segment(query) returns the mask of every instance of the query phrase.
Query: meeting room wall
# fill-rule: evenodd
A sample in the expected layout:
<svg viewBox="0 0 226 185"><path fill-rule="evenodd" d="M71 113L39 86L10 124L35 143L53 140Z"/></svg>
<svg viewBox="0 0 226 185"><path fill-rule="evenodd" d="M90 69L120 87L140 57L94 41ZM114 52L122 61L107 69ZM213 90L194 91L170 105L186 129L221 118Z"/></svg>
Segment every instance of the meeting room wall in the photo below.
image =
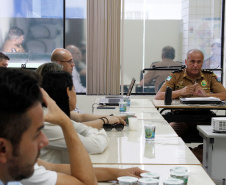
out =
<svg viewBox="0 0 226 185"><path fill-rule="evenodd" d="M140 71L144 68L150 67L151 63L157 61L161 61L161 52L162 48L168 45L175 47L176 54L175 61L185 61L182 58L182 20L145 20L145 22L142 20L124 20L124 32L123 36L124 40L124 55L123 64L124 68L123 81L124 84L129 84L133 76L139 83L140 79ZM145 50L142 49L145 48Z"/></svg>

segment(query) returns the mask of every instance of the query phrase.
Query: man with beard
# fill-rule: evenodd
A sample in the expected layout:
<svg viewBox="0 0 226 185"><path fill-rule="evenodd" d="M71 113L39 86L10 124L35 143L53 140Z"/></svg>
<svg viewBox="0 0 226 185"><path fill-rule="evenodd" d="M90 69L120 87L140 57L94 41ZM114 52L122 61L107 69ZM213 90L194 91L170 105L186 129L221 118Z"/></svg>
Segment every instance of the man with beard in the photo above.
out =
<svg viewBox="0 0 226 185"><path fill-rule="evenodd" d="M34 164L36 163L40 149L48 144L48 140L43 134L41 130L43 126L43 116L41 104L42 96L38 85L34 86L35 80L35 76L31 76L30 79L28 74L23 74L24 71L20 71L10 70L6 68L1 68L0 71L0 118L0 179L4 185L5 184L10 181L18 181L24 178L26 178L32 175L34 170Z"/></svg>
<svg viewBox="0 0 226 185"><path fill-rule="evenodd" d="M18 181L31 176L34 171L34 165L37 161L41 149L48 145L48 140L42 131L44 119L42 107L42 98L48 110L44 120L56 124L62 128L68 148L69 155L74 157L70 159L71 170L70 175L64 175L63 179L59 174L57 181L61 179L65 183L70 182L72 184L82 183L87 184L98 184L89 157L76 132L72 127L73 126L70 120L59 108L53 100L49 97L45 91L39 88L38 79L35 73L29 71L3 68L1 68L0 71L0 137L0 184L7 184L11 181ZM18 184L17 182L12 184Z"/></svg>
<svg viewBox="0 0 226 185"><path fill-rule="evenodd" d="M91 161L73 126L73 125L68 116L63 112L60 109L44 90L40 88L38 84L39 80L37 74L31 71L19 69L14 69L0 68L0 143L0 185L16 185L20 184L18 181L23 180L22 184L55 185L74 184L97 185L97 180L102 181L117 180L117 177L122 176L134 176L139 177L144 171L138 168L119 169L113 168L97 168L93 169ZM38 159L39 154L41 149L48 145L48 140L42 131L44 121L46 121L60 126L63 131L68 150L70 161L70 165L49 163ZM43 115L42 103L46 104L47 110L46 115Z"/></svg>

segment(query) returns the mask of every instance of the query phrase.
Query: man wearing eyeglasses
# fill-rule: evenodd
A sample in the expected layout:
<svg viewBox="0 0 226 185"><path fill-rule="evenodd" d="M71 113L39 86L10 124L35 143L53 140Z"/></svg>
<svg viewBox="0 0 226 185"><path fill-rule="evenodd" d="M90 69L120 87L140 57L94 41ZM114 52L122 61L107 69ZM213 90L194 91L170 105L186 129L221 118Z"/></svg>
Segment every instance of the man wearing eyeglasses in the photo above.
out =
<svg viewBox="0 0 226 185"><path fill-rule="evenodd" d="M77 92L86 92L86 88L81 85L80 76L79 74L74 67L75 65L73 61L71 53L67 50L62 48L58 48L54 50L51 55L51 61L54 62L55 62L63 66L63 70L73 75L73 81L76 93Z"/></svg>

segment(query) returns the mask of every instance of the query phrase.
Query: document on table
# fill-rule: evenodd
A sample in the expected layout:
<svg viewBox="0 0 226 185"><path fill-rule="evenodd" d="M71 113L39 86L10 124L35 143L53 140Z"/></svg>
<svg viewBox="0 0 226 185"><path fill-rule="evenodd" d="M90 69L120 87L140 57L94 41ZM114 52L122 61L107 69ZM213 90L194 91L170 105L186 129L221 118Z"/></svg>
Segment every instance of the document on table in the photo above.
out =
<svg viewBox="0 0 226 185"><path fill-rule="evenodd" d="M192 104L192 103L195 104L195 103L198 104L218 104L223 102L218 98L214 97L194 97L192 98L180 98L181 103Z"/></svg>

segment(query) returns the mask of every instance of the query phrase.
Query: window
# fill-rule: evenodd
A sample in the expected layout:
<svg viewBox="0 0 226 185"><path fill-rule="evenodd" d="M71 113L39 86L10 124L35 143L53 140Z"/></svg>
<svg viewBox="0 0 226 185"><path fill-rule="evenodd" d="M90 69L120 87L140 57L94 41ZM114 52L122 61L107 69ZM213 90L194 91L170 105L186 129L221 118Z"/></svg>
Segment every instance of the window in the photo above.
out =
<svg viewBox="0 0 226 185"><path fill-rule="evenodd" d="M46 62L50 62L50 56L52 51L57 47L63 47L63 4L63 0L2 0L1 3L0 13L1 25L0 31L1 35L0 40L1 50L7 54L10 58L9 67L20 67L25 64L27 68L37 68L41 64Z"/></svg>
<svg viewBox="0 0 226 185"><path fill-rule="evenodd" d="M121 93L126 93L130 82L133 77L136 79L136 85L132 93L155 93L158 89L160 82L157 83L157 78L149 80L149 84L145 85L141 81L149 71L142 73L143 69L148 68L153 65L159 64L158 62L162 61L162 49L166 46L170 46L174 48L175 52L175 56L173 60L180 65L184 63L187 51L194 48L200 49L204 54L205 58L203 68L212 69L220 79L222 75L221 68L223 68L223 63L221 55L222 21L222 0L126 0L122 0L122 18L123 32L121 36L122 47L121 50L122 53L120 70L122 71L120 76L121 88ZM80 74L82 85L86 88L86 65L87 15L87 0L1 0L0 17L1 24L0 33L0 47L11 59L8 67L20 67L25 64L27 68L37 68L41 63L50 62L51 52L58 47L68 47L72 45L76 47L72 52L73 57L76 64L76 69ZM11 33L11 38L17 39L15 43L8 42L10 29L12 33L18 33L17 37Z"/></svg>
<svg viewBox="0 0 226 185"><path fill-rule="evenodd" d="M148 84L144 85L142 80L148 72L142 73L142 69L149 68L153 65L159 66L161 60L162 62L162 49L166 46L172 46L175 50L175 57L172 61L177 61L179 66L184 63L187 51L194 48L199 49L203 52L205 57L204 61L203 68L213 69L219 78L221 78L221 73L220 69L222 68L221 53L221 18L222 0L173 0L169 1L165 0L125 0L124 17L124 33L123 38L124 45L123 74L122 78L124 84L128 84L133 77L137 80L136 83L137 85L133 92L140 93L155 93L158 89L163 76L166 78L170 71L150 71L158 75L149 80ZM175 62L175 64L171 62L171 65L177 65Z"/></svg>
<svg viewBox="0 0 226 185"><path fill-rule="evenodd" d="M83 87L86 87L86 13L87 5L86 0L66 0L66 12L65 33L65 48L69 50L72 54L75 65L75 67L80 76L80 80Z"/></svg>

